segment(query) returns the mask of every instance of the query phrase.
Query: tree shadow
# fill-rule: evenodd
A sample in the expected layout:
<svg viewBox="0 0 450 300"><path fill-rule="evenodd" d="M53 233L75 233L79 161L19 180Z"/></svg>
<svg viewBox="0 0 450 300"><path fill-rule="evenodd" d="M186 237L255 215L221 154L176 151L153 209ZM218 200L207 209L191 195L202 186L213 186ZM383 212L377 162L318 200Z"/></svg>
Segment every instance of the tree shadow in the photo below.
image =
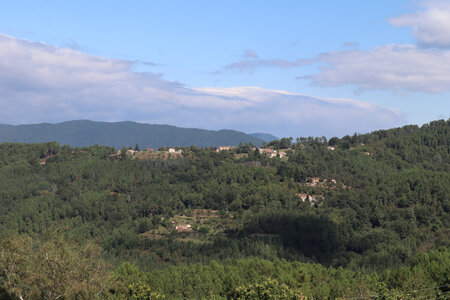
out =
<svg viewBox="0 0 450 300"><path fill-rule="evenodd" d="M242 236L278 235L284 247L293 249L301 253L305 256L316 260L322 263L330 263L332 259L338 256L344 248L344 244L339 232L337 224L324 217L312 216L309 215L305 216L292 213L275 213L273 214L263 215L255 217L248 222L241 231Z"/></svg>

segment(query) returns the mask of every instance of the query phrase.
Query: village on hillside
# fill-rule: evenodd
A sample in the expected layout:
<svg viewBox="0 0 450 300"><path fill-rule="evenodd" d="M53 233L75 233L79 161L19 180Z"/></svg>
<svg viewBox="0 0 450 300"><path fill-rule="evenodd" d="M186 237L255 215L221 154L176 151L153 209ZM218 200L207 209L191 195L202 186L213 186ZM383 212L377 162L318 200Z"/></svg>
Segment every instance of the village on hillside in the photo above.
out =
<svg viewBox="0 0 450 300"><path fill-rule="evenodd" d="M185 148L175 147L177 148L170 148L164 147L157 150L153 148L147 148L140 150L138 146L134 149L130 148L123 148L117 151L115 155L117 157L129 157L137 159L147 159L166 158L164 159L182 157L185 150ZM287 157L289 151L294 151L291 149L277 149L273 147L248 147L248 149L239 151L240 147L238 146L220 146L211 148L212 151L220 152L223 151L231 151L235 150L239 154L246 154L250 151L258 151L260 155L265 155L270 158L283 158Z"/></svg>

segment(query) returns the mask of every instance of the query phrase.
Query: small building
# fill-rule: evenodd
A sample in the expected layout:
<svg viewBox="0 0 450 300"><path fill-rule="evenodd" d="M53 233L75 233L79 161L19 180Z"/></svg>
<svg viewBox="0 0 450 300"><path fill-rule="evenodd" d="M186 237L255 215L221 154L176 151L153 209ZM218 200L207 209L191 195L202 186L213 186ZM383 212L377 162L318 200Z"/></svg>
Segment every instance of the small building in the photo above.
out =
<svg viewBox="0 0 450 300"><path fill-rule="evenodd" d="M311 179L311 185L315 186L316 185L320 183L320 179L319 177L315 177Z"/></svg>
<svg viewBox="0 0 450 300"><path fill-rule="evenodd" d="M173 153L180 154L182 153L182 150L180 149L176 150L178 149L173 148L169 148L168 151L169 153Z"/></svg>
<svg viewBox="0 0 450 300"><path fill-rule="evenodd" d="M234 148L233 146L221 146L217 148L216 152L224 151L228 151Z"/></svg>
<svg viewBox="0 0 450 300"><path fill-rule="evenodd" d="M271 148L258 148L259 151L262 155L263 153L269 155L277 151Z"/></svg>
<svg viewBox="0 0 450 300"><path fill-rule="evenodd" d="M311 195L310 197L308 194L304 193L296 193L295 195L301 199L303 201L310 200Z"/></svg>
<svg viewBox="0 0 450 300"><path fill-rule="evenodd" d="M178 233L185 232L192 232L193 230L190 224L186 224L188 225L177 225L175 228Z"/></svg>
<svg viewBox="0 0 450 300"><path fill-rule="evenodd" d="M145 151L150 152L156 151L152 148L146 148Z"/></svg>
<svg viewBox="0 0 450 300"><path fill-rule="evenodd" d="M335 150L335 147L331 146L328 146L327 149L333 151Z"/></svg>
<svg viewBox="0 0 450 300"><path fill-rule="evenodd" d="M130 150L127 150L126 154L129 155L134 155L137 151L129 149Z"/></svg>

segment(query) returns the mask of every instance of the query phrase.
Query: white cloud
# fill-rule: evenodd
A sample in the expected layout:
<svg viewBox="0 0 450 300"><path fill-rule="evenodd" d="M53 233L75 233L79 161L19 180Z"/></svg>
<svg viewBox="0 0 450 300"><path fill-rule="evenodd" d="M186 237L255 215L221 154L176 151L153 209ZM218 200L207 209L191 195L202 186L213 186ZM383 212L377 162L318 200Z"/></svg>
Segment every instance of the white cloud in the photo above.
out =
<svg viewBox="0 0 450 300"><path fill-rule="evenodd" d="M412 27L414 35L419 45L426 47L450 47L450 3L442 1L427 1L423 3L426 7L426 10L415 12L417 13L403 15L392 18L388 21L394 26L405 27Z"/></svg>
<svg viewBox="0 0 450 300"><path fill-rule="evenodd" d="M255 87L223 88L190 88L176 82L171 82L151 73L140 73L131 71L133 63L128 61L92 56L76 50L53 47L45 44L26 41L0 34L0 122L11 124L45 122L56 122L77 119L85 119L109 121L129 120L152 123L211 129L229 128L249 132L263 131L281 136L322 135L341 135L394 126L403 121L402 113L372 104L349 99L326 99Z"/></svg>
<svg viewBox="0 0 450 300"><path fill-rule="evenodd" d="M353 86L360 90L371 89L390 90L398 92L407 91L438 93L450 90L450 51L439 49L422 49L412 45L385 45L366 51L357 50L332 52L319 55L317 59L326 65L319 67L319 74L307 77L312 79L313 83L320 86Z"/></svg>

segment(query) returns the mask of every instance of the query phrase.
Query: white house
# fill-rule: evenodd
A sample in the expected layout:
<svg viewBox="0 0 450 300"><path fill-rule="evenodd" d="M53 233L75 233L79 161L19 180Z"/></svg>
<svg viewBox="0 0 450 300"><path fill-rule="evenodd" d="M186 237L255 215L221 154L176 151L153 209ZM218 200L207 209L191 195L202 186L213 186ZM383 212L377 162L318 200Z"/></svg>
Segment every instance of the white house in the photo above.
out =
<svg viewBox="0 0 450 300"><path fill-rule="evenodd" d="M233 146L221 146L217 148L216 152L224 151L228 151L234 148Z"/></svg>

